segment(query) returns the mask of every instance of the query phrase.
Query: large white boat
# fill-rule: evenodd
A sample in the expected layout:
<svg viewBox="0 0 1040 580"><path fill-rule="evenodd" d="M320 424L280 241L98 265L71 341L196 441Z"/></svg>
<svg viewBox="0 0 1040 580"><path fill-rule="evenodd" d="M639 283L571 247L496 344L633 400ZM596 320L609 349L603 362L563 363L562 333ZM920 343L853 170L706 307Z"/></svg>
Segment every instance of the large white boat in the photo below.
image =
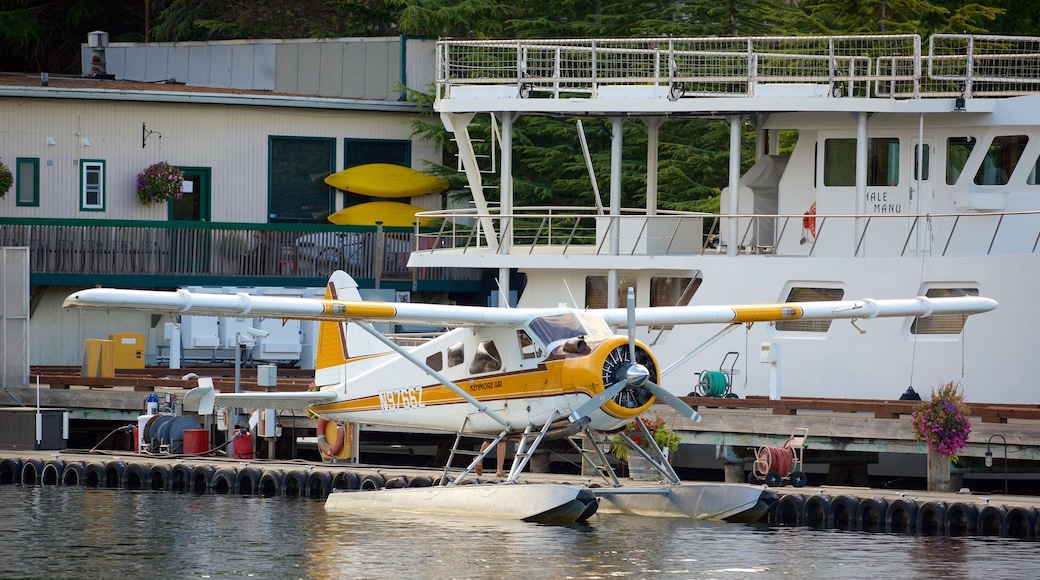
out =
<svg viewBox="0 0 1040 580"><path fill-rule="evenodd" d="M446 219L438 233L421 233L410 267L498 268L506 297L510 268L526 274L521 306L549 306L564 302L593 307L616 306L628 287L635 287L638 305L715 304L979 294L999 301L998 310L980 317L934 316L924 318L638 329L638 338L652 345L666 373L662 384L675 393L704 392L719 394L896 399L911 385L923 395L946 381L961 382L969 402L1036 403L1033 333L1040 322L1040 38L936 35L924 42L917 35L758 38L441 41L438 46L436 110L457 141L474 202L472 209L425 214ZM522 114L609 119L613 134L610 193L600 207L514 207L511 180L513 123ZM722 191L721 215L663 211L657 208L657 136L660 125L689 118L717 119L730 127L729 187ZM639 209L621 208L621 125L636 117L648 128L647 206ZM482 175L488 164L476 156L467 128L476 114L492 114L501 131L499 206L488 206ZM740 175L741 128L747 122L756 126L757 163ZM792 150L781 155L778 134L790 130L798 135Z"/></svg>

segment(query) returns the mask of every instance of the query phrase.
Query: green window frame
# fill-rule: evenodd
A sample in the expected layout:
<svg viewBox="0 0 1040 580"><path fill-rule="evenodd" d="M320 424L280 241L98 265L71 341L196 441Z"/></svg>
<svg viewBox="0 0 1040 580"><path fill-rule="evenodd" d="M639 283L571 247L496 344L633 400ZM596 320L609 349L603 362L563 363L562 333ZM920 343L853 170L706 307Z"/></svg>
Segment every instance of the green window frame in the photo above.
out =
<svg viewBox="0 0 1040 580"><path fill-rule="evenodd" d="M39 207L39 158L16 158L16 206L24 206Z"/></svg>
<svg viewBox="0 0 1040 580"><path fill-rule="evenodd" d="M105 211L106 183L105 161L93 159L80 159L80 211Z"/></svg>
<svg viewBox="0 0 1040 580"><path fill-rule="evenodd" d="M334 171L336 140L332 138L281 136L271 135L268 139L269 162L268 167L268 221L274 223L278 222L299 223L328 223L327 218L334 209L334 189L324 183L323 179Z"/></svg>
<svg viewBox="0 0 1040 580"><path fill-rule="evenodd" d="M867 187L889 187L899 185L899 156L900 144L898 138L884 138L877 137L868 139L867 166ZM856 139L837 138L824 140L824 186L855 186L856 158Z"/></svg>

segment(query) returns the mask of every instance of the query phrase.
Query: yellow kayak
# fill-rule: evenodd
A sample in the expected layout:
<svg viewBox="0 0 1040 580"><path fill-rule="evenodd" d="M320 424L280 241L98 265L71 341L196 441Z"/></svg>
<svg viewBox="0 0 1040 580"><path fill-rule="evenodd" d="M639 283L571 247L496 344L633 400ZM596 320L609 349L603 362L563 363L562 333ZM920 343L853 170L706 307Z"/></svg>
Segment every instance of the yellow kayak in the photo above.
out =
<svg viewBox="0 0 1040 580"><path fill-rule="evenodd" d="M325 183L337 189L357 194L380 198L399 198L416 196L445 191L448 187L448 183L441 179L401 165L382 163L372 163L352 167L330 175L324 179Z"/></svg>
<svg viewBox="0 0 1040 580"><path fill-rule="evenodd" d="M411 227L416 220L415 213L425 210L416 206L400 202L384 201L377 201L358 204L342 209L332 214L327 218L330 222L339 225L374 226L376 221L380 221L387 227ZM419 224L425 226L430 225L433 220L424 217Z"/></svg>

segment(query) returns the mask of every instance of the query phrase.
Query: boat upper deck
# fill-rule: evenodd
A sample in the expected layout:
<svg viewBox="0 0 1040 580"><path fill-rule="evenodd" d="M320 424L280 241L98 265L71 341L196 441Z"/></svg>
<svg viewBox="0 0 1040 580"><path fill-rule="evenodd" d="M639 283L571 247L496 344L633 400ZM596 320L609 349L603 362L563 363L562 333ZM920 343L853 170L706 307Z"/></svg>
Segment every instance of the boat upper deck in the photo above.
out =
<svg viewBox="0 0 1040 580"><path fill-rule="evenodd" d="M779 111L849 111L922 113L958 110L982 112L992 111L992 98L1040 93L1040 38L951 34L932 35L925 46L919 35L890 35L769 37L484 40L442 40L437 46L436 110L451 113L510 111L538 114L719 116L730 114Z"/></svg>

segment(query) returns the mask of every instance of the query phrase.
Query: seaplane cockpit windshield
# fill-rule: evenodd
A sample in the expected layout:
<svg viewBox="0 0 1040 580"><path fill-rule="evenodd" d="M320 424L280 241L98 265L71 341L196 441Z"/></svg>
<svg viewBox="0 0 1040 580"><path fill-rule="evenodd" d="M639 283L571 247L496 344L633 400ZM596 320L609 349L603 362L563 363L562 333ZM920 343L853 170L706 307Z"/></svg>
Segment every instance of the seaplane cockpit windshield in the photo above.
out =
<svg viewBox="0 0 1040 580"><path fill-rule="evenodd" d="M612 335L611 329L600 317L586 314L580 315L572 313L563 313L549 316L535 317L529 324L530 329L540 342L548 348L554 343L578 337L602 337Z"/></svg>
<svg viewBox="0 0 1040 580"><path fill-rule="evenodd" d="M543 344L547 346L553 343L571 338L588 335L588 331L579 318L572 313L565 313L554 315L533 318L529 324L531 330Z"/></svg>

